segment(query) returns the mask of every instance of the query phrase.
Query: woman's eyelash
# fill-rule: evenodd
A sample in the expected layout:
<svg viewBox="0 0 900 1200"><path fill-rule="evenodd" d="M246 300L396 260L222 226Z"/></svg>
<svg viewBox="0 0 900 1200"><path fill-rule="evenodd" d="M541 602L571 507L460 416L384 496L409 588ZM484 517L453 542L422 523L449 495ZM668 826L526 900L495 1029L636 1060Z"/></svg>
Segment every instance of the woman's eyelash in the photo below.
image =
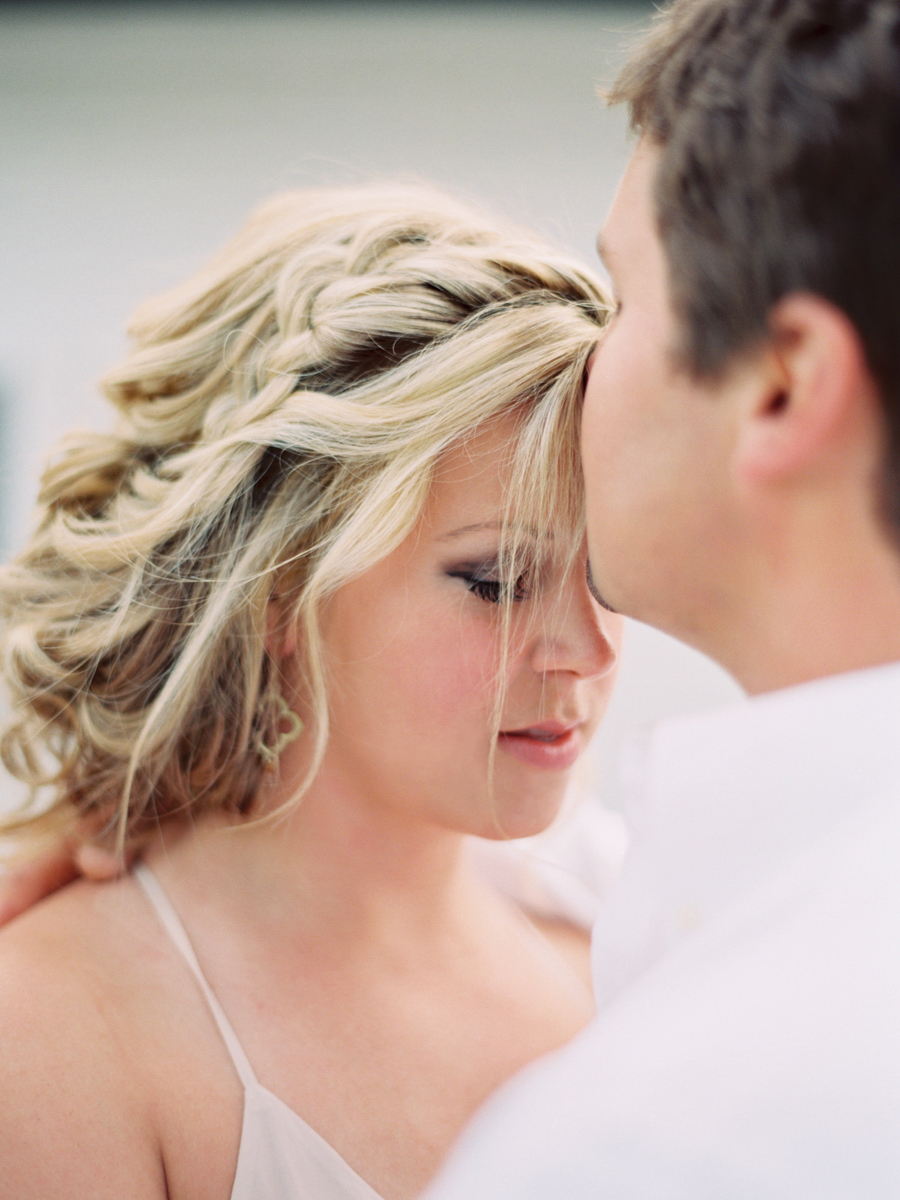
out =
<svg viewBox="0 0 900 1200"><path fill-rule="evenodd" d="M510 600L521 601L527 598L528 592L525 577L521 575L514 583L484 576L474 571L456 570L448 572L449 577L462 579L469 590L481 600L495 604Z"/></svg>

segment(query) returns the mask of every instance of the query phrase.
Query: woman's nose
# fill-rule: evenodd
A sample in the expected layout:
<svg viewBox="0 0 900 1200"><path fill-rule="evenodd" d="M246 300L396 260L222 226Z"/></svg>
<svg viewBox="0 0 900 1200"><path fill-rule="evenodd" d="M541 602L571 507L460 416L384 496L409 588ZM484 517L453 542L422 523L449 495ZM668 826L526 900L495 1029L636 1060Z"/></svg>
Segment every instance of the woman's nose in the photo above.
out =
<svg viewBox="0 0 900 1200"><path fill-rule="evenodd" d="M585 577L580 575L569 580L566 586L549 598L539 618L530 657L532 669L540 673L566 671L586 679L600 677L612 671L617 664L622 635L623 618L600 609L590 596Z"/></svg>

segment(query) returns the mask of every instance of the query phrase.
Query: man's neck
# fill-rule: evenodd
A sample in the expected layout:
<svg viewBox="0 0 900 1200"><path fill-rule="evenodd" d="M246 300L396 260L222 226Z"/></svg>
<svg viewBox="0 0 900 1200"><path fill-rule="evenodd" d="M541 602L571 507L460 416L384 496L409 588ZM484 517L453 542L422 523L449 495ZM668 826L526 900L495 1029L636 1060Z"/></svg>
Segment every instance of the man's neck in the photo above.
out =
<svg viewBox="0 0 900 1200"><path fill-rule="evenodd" d="M900 660L900 557L887 538L875 537L831 543L826 529L818 546L807 543L784 554L776 570L770 570L739 618L719 633L717 646L700 647L713 654L751 695Z"/></svg>

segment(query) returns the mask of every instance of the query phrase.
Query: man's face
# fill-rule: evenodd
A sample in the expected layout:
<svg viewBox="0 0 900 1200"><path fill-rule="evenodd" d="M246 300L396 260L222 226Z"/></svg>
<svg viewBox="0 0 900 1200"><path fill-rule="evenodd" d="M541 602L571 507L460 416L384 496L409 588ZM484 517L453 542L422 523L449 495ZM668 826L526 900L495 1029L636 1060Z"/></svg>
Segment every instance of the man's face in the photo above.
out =
<svg viewBox="0 0 900 1200"><path fill-rule="evenodd" d="M727 603L721 585L736 535L729 472L734 435L733 405L726 402L727 384L714 388L696 381L675 357L678 329L670 307L666 260L656 227L652 189L659 151L642 141L629 164L598 243L610 274L619 306L592 359L585 398L582 429L582 451L587 493L589 552L593 579L603 600L617 610L653 624L707 649L707 629L714 607Z"/></svg>

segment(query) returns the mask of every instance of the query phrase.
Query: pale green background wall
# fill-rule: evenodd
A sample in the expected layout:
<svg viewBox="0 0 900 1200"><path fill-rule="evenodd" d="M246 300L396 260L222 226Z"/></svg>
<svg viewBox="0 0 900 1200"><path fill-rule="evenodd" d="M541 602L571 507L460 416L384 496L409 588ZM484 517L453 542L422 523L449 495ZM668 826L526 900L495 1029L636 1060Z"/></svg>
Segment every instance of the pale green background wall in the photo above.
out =
<svg viewBox="0 0 900 1200"><path fill-rule="evenodd" d="M40 462L58 432L73 423L102 425L107 415L91 391L91 380L119 353L127 314L141 297L178 280L223 240L257 200L283 185L398 174L428 178L501 205L593 259L593 239L629 150L622 112L604 110L595 88L612 77L626 42L647 22L651 9L644 4L258 4L240 5L0 5L0 539L7 552L18 544L26 524ZM619 792L609 765L624 729L658 716L729 700L737 691L713 665L650 630L631 628L619 694L596 751L602 796L615 803ZM0 780L0 804L13 790Z"/></svg>

